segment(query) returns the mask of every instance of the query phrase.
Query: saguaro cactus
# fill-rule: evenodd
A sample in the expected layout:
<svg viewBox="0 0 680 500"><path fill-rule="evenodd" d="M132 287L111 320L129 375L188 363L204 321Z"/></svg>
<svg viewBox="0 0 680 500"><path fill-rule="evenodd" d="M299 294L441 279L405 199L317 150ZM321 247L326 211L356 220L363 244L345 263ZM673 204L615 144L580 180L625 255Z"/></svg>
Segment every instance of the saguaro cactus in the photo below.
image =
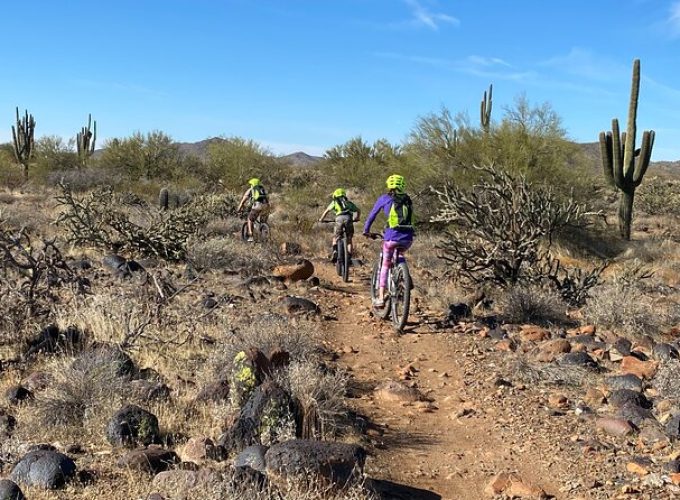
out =
<svg viewBox="0 0 680 500"><path fill-rule="evenodd" d="M630 240L633 205L635 190L640 184L649 166L655 135L653 130L643 132L641 149L635 150L636 120L640 82L640 62L637 58L633 64L633 74L626 132L620 134L618 121L615 117L612 121L612 132L600 132L599 138L601 155L605 178L609 183L616 186L621 192L618 211L619 229L622 238Z"/></svg>
<svg viewBox="0 0 680 500"><path fill-rule="evenodd" d="M492 84L490 84L489 89L487 95L487 91L484 92L480 107L480 122L482 127L485 132L489 131L492 106Z"/></svg>
<svg viewBox="0 0 680 500"><path fill-rule="evenodd" d="M34 153L34 140L35 120L33 115L29 115L27 110L25 110L25 115L20 119L18 107L16 109L16 125L12 127L12 135L14 148L14 152L17 162L22 166L24 179L27 180L28 176L29 163Z"/></svg>
<svg viewBox="0 0 680 500"><path fill-rule="evenodd" d="M77 133L76 140L78 158L82 167L86 166L89 159L92 155L94 153L96 140L96 119L94 122L94 126L92 129L92 123L91 114L88 114L88 121L87 126L81 128L81 132Z"/></svg>

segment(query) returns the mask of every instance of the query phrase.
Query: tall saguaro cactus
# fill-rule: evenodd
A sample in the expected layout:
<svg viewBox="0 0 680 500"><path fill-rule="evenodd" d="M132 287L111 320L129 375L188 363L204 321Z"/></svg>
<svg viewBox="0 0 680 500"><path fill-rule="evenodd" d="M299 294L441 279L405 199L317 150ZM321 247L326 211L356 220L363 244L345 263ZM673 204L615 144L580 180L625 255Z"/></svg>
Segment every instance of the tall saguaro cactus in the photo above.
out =
<svg viewBox="0 0 680 500"><path fill-rule="evenodd" d="M92 155L94 153L96 140L96 119L94 122L94 126L92 129L92 123L91 114L88 114L88 121L87 126L81 128L81 132L77 133L76 139L77 153L81 166L85 167L89 159Z"/></svg>
<svg viewBox="0 0 680 500"><path fill-rule="evenodd" d="M605 177L609 183L615 186L621 191L618 216L620 233L622 238L630 241L633 205L635 190L640 184L649 166L655 135L653 130L643 132L641 149L635 149L637 107L638 103L640 82L640 62L637 58L633 64L633 73L626 132L620 134L618 121L615 117L612 121L612 132L600 132L599 139L601 156Z"/></svg>
<svg viewBox="0 0 680 500"><path fill-rule="evenodd" d="M31 116L26 109L24 116L20 118L18 106L16 109L16 125L12 125L12 135L14 148L14 152L17 162L22 166L23 172L24 180L28 179L29 162L33 155L34 151L34 142L35 120L32 114Z"/></svg>
<svg viewBox="0 0 680 500"><path fill-rule="evenodd" d="M487 95L487 91L484 92L480 107L480 122L482 127L484 131L488 133L490 126L490 121L492 106L492 84L490 84L489 89Z"/></svg>

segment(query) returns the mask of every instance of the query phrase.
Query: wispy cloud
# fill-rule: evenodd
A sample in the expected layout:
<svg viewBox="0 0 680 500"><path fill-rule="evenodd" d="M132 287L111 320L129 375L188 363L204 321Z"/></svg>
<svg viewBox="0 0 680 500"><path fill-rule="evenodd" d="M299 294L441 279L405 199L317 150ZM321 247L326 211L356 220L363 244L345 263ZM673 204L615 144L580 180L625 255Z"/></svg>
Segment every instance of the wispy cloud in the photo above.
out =
<svg viewBox="0 0 680 500"><path fill-rule="evenodd" d="M512 67L510 64L502 59L494 57L487 57L475 55L467 56L467 60L472 64L483 67L499 66Z"/></svg>
<svg viewBox="0 0 680 500"><path fill-rule="evenodd" d="M438 31L441 25L449 25L456 26L460 25L460 20L454 16L441 12L436 12L425 6L421 0L402 0L410 8L411 17L409 20L401 23L393 24L393 27L407 27L426 28L434 31Z"/></svg>
<svg viewBox="0 0 680 500"><path fill-rule="evenodd" d="M676 1L670 6L669 13L666 23L670 32L671 36L676 37L680 36L680 1Z"/></svg>
<svg viewBox="0 0 680 500"><path fill-rule="evenodd" d="M540 66L549 68L557 73L561 73L582 78L603 82L608 82L614 80L619 80L628 70L625 66L617 62L596 54L591 50L579 47L573 47L568 54L556 56L540 63Z"/></svg>

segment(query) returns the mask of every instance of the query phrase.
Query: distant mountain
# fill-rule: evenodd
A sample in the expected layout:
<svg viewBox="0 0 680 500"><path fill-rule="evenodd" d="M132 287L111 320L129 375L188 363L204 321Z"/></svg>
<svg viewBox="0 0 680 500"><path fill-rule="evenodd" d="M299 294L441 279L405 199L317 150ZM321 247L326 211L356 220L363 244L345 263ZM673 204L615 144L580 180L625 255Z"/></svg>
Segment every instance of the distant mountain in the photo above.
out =
<svg viewBox="0 0 680 500"><path fill-rule="evenodd" d="M291 154L279 157L281 160L286 161L294 166L305 167L313 166L324 159L318 156L313 156L303 152L296 152Z"/></svg>
<svg viewBox="0 0 680 500"><path fill-rule="evenodd" d="M680 177L680 160L675 161L651 161L647 174L654 176L659 175L661 176ZM592 168L598 171L601 171L602 167L600 156L600 147L599 142L593 142L591 143L578 143L578 145L585 156L589 165L592 165Z"/></svg>

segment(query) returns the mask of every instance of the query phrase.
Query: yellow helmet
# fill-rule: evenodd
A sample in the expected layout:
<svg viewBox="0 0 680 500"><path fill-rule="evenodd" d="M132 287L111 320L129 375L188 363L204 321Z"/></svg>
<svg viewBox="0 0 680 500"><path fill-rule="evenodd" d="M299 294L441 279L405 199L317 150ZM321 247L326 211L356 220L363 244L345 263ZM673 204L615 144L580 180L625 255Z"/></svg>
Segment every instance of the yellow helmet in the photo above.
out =
<svg viewBox="0 0 680 500"><path fill-rule="evenodd" d="M346 190L342 188L338 188L332 193L333 198L339 198L345 196L346 196Z"/></svg>
<svg viewBox="0 0 680 500"><path fill-rule="evenodd" d="M259 178L251 178L248 182L249 185L253 187L258 185L261 183Z"/></svg>
<svg viewBox="0 0 680 500"><path fill-rule="evenodd" d="M396 174L392 174L394 175L389 176L386 181L386 185L388 190L394 190L400 193L403 193L405 188L405 180L403 176Z"/></svg>

